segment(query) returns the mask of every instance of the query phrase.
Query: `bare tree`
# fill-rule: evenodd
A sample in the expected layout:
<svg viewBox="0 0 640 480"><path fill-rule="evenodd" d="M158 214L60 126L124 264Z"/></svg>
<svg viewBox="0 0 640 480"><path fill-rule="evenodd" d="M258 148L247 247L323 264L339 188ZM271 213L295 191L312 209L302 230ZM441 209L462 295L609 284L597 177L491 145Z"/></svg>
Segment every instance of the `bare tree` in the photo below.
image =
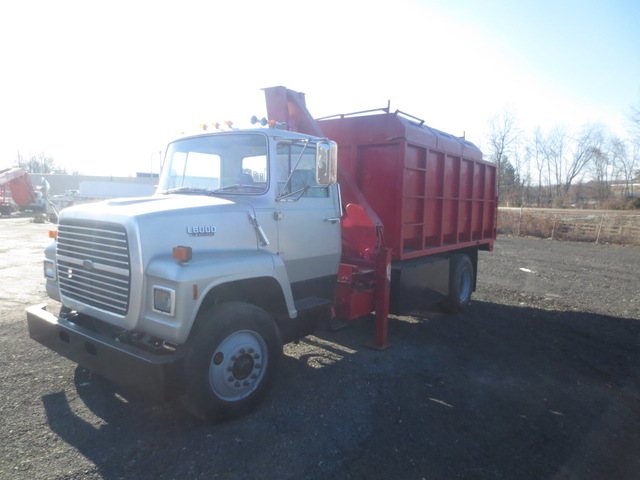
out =
<svg viewBox="0 0 640 480"><path fill-rule="evenodd" d="M598 123L591 125L585 125L579 135L574 139L571 151L571 156L566 165L562 179L563 187L563 193L566 194L574 181L586 171L597 156L602 154L603 145L605 137L604 132L604 127Z"/></svg>
<svg viewBox="0 0 640 480"><path fill-rule="evenodd" d="M570 135L567 128L561 125L557 125L549 130L546 134L538 126L534 131L533 136L529 139L527 151L537 174L538 190L537 200L539 205L554 203L561 206L574 183L590 171L591 164L598 154L601 161L606 160L603 155L604 127L600 125L586 125L577 136Z"/></svg>
<svg viewBox="0 0 640 480"><path fill-rule="evenodd" d="M67 173L65 169L57 167L54 158L42 152L37 155L33 154L26 160L18 150L17 156L16 165L29 173L46 174L56 173L65 174Z"/></svg>
<svg viewBox="0 0 640 480"><path fill-rule="evenodd" d="M630 112L628 116L630 126L629 130L631 149L628 159L628 163L630 164L630 168L633 173L632 180L640 180L640 98L637 103L631 106ZM633 182L631 182L631 186L633 187Z"/></svg>
<svg viewBox="0 0 640 480"><path fill-rule="evenodd" d="M489 158L496 164L498 175L498 195L501 199L507 192L510 196L517 195L521 195L521 192L514 192L514 181L518 178L517 183L520 184L519 179L520 173L509 160L518 158L517 151L520 144L521 131L516 114L510 107L505 107L501 113L493 115L488 119L488 130L487 139L489 146Z"/></svg>
<svg viewBox="0 0 640 480"><path fill-rule="evenodd" d="M640 166L640 141L639 143L633 143L632 154L635 167ZM636 169L638 170L635 170L635 175L634 180L640 180L640 169Z"/></svg>
<svg viewBox="0 0 640 480"><path fill-rule="evenodd" d="M611 180L614 175L614 157L613 152L608 148L599 149L595 150L589 169L593 178L597 198L601 204L611 196Z"/></svg>
<svg viewBox="0 0 640 480"><path fill-rule="evenodd" d="M546 174L554 191L553 198L555 202L562 198L566 167L565 161L568 148L569 138L566 127L562 126L557 126L552 128L545 138L543 145L544 151L544 157L546 165Z"/></svg>
<svg viewBox="0 0 640 480"><path fill-rule="evenodd" d="M540 207L549 205L550 201L549 196L550 180L548 172L546 137L541 128L539 126L534 129L532 136L528 138L526 150L529 161L535 171L536 176L535 180L536 184L536 205Z"/></svg>
<svg viewBox="0 0 640 480"><path fill-rule="evenodd" d="M638 157L638 149L634 149L632 144L612 134L608 141L608 149L614 171L615 179L622 184L623 188L621 193L626 197L630 197L634 196L634 180L637 170L640 166L640 160Z"/></svg>
<svg viewBox="0 0 640 480"><path fill-rule="evenodd" d="M628 117L630 129L629 128L630 132L633 142L640 141L640 99L635 105L631 105L630 110Z"/></svg>

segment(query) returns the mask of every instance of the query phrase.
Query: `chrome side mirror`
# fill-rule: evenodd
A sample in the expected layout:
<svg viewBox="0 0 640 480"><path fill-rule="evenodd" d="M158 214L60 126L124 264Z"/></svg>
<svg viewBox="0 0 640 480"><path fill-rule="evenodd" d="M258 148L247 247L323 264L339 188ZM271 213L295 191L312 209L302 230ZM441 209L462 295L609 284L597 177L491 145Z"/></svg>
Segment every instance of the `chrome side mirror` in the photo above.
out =
<svg viewBox="0 0 640 480"><path fill-rule="evenodd" d="M337 181L337 143L329 140L317 143L316 158L316 182L322 186L327 186L335 184Z"/></svg>

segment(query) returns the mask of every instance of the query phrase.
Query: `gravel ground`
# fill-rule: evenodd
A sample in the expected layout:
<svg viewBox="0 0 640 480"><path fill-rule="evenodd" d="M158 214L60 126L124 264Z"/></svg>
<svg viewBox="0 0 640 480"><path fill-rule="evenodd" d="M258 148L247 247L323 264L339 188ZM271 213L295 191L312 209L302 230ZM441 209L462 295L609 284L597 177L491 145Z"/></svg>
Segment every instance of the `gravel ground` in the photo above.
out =
<svg viewBox="0 0 640 480"><path fill-rule="evenodd" d="M0 323L0 424L3 447L0 451L0 479L316 479L637 479L640 474L640 300L639 295L640 249L517 238L499 237L494 253L481 253L479 287L470 310L455 316L429 311L418 317L391 318L389 349L381 353L360 346L373 335L373 320L364 318L337 332L321 331L285 348L280 374L269 396L258 410L243 418L217 425L206 425L191 418L175 403L152 405L127 395L27 338L24 307L46 301L40 264L48 226L34 224L23 218L0 219Z"/></svg>

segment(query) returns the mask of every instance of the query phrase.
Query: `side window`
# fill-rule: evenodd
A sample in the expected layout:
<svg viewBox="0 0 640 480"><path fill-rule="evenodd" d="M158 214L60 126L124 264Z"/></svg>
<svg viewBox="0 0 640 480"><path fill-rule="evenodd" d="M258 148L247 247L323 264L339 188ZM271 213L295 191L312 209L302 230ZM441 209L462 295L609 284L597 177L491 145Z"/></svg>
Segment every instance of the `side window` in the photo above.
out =
<svg viewBox="0 0 640 480"><path fill-rule="evenodd" d="M242 160L242 174L245 175L247 179L251 179L252 184L265 184L267 180L267 160L266 155L260 155L258 156L254 156L244 157Z"/></svg>
<svg viewBox="0 0 640 480"><path fill-rule="evenodd" d="M315 146L307 146L305 149L303 145L282 143L277 146L276 158L278 173L277 186L278 184L278 195L283 195L301 192L301 197L328 197L328 189L320 185L316 182L315 169L316 151ZM289 182L287 182L289 176L291 177Z"/></svg>

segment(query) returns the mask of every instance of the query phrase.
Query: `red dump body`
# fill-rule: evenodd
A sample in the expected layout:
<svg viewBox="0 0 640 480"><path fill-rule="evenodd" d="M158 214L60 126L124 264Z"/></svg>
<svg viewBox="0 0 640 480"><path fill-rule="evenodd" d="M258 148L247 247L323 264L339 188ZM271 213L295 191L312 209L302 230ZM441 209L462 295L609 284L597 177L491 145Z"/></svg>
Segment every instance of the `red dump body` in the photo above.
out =
<svg viewBox="0 0 640 480"><path fill-rule="evenodd" d="M402 260L472 246L487 250L492 250L496 232L496 169L494 164L483 161L481 152L476 146L465 140L428 127L421 122L406 118L399 112L362 116L344 116L318 121L325 135L339 144L338 155L342 177L346 172L363 195L384 226L384 245L391 249L393 259Z"/></svg>
<svg viewBox="0 0 640 480"><path fill-rule="evenodd" d="M396 299L422 289L420 275L431 276L448 284L447 292L457 296L459 274L454 272L454 282L450 282L451 269L462 255L473 265L472 286L465 280L469 289L474 288L478 250L492 250L496 234L496 166L483 160L481 151L470 142L426 126L423 121L400 112L390 113L388 108L377 114L363 112L315 120L307 110L304 94L281 87L265 88L268 117L291 130L329 139L338 143L338 177L344 210L341 220L342 258L338 273L334 310L337 319L351 320L375 311L376 329L372 346L384 349L387 345L387 327L392 277L396 288Z"/></svg>

